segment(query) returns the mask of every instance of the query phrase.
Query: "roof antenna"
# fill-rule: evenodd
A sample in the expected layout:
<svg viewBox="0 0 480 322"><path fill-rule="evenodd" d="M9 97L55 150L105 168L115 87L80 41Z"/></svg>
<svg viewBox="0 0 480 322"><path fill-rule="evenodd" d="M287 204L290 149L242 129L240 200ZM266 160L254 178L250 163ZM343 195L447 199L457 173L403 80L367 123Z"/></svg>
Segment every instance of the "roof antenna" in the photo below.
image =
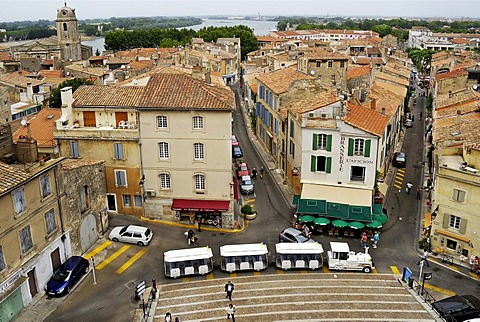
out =
<svg viewBox="0 0 480 322"><path fill-rule="evenodd" d="M64 1L64 5L66 8L67 4L66 1Z"/></svg>

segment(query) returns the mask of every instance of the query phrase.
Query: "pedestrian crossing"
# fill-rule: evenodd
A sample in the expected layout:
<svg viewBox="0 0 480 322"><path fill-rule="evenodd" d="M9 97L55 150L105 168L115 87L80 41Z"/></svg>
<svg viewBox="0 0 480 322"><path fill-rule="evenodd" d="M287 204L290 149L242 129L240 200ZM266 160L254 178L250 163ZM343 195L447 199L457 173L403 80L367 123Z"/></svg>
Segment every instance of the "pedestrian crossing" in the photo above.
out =
<svg viewBox="0 0 480 322"><path fill-rule="evenodd" d="M405 173L405 169L400 168L398 169L397 169L395 178L394 183L394 187L399 190L403 189L402 188L402 184L404 179Z"/></svg>

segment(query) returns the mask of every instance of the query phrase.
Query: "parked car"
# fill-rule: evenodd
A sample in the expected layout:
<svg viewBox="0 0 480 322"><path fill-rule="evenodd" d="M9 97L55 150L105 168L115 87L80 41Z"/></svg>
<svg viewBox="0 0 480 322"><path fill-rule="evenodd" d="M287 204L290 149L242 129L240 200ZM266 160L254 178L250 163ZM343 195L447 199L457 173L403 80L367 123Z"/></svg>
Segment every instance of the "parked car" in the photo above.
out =
<svg viewBox="0 0 480 322"><path fill-rule="evenodd" d="M405 168L406 166L406 154L403 152L395 152L393 157L392 164L394 166L398 168Z"/></svg>
<svg viewBox="0 0 480 322"><path fill-rule="evenodd" d="M241 178L243 176L248 176L250 174L249 171L247 164L248 163L242 162L237 164L237 168L236 173L238 178Z"/></svg>
<svg viewBox="0 0 480 322"><path fill-rule="evenodd" d="M250 194L254 193L254 190L253 181L249 175L247 175L241 177L240 189L242 194Z"/></svg>
<svg viewBox="0 0 480 322"><path fill-rule="evenodd" d="M410 119L406 119L404 124L406 128L410 128L413 127L413 121Z"/></svg>
<svg viewBox="0 0 480 322"><path fill-rule="evenodd" d="M153 232L148 228L140 226L133 225L121 226L113 228L108 238L115 242L123 242L136 244L140 246L148 245L151 240L153 236Z"/></svg>
<svg viewBox="0 0 480 322"><path fill-rule="evenodd" d="M80 279L84 275L88 273L89 269L89 264L88 260L80 256L73 256L68 259L55 271L53 275L47 283L45 290L48 295L57 296L67 294L71 289Z"/></svg>
<svg viewBox="0 0 480 322"><path fill-rule="evenodd" d="M447 321L453 321L458 322L465 321L469 319L478 318L480 317L480 299L472 295L458 295L449 297L439 301L432 303L432 307L439 313L439 315Z"/></svg>
<svg viewBox="0 0 480 322"><path fill-rule="evenodd" d="M296 229L291 227L289 227L282 231L279 235L279 242L289 242L300 243L311 242L315 242L315 241L304 235L302 231Z"/></svg>
<svg viewBox="0 0 480 322"><path fill-rule="evenodd" d="M241 149L240 146L236 145L237 146L232 146L232 154L234 158L239 158L243 157L243 154Z"/></svg>
<svg viewBox="0 0 480 322"><path fill-rule="evenodd" d="M233 134L231 140L232 142L232 146L238 146L239 144L239 143L236 136L234 135Z"/></svg>

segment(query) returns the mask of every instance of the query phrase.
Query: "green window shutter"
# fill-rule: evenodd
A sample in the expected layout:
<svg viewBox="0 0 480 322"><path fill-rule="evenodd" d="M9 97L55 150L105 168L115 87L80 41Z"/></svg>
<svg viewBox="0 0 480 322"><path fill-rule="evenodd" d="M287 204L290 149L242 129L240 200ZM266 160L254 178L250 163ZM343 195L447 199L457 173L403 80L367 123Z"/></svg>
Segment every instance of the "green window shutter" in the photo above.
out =
<svg viewBox="0 0 480 322"><path fill-rule="evenodd" d="M331 167L332 159L331 157L327 157L326 160L326 173L331 173Z"/></svg>
<svg viewBox="0 0 480 322"><path fill-rule="evenodd" d="M313 134L312 149L313 150L317 150L318 144L318 136L317 134Z"/></svg>
<svg viewBox="0 0 480 322"><path fill-rule="evenodd" d="M348 156L353 156L354 144L354 139L350 138L348 140Z"/></svg>
<svg viewBox="0 0 480 322"><path fill-rule="evenodd" d="M466 230L467 223L467 219L461 218L460 220L460 224L459 231L461 234L465 234Z"/></svg>
<svg viewBox="0 0 480 322"><path fill-rule="evenodd" d="M371 140L365 140L365 145L364 156L366 157L370 157L370 150L371 144Z"/></svg>
<svg viewBox="0 0 480 322"><path fill-rule="evenodd" d="M311 158L311 172L316 172L316 156L312 155Z"/></svg>
<svg viewBox="0 0 480 322"><path fill-rule="evenodd" d="M332 135L327 135L327 145L326 150L330 152L332 147Z"/></svg>
<svg viewBox="0 0 480 322"><path fill-rule="evenodd" d="M450 215L445 213L444 212L443 222L443 226L441 227L445 228L449 228L450 219Z"/></svg>

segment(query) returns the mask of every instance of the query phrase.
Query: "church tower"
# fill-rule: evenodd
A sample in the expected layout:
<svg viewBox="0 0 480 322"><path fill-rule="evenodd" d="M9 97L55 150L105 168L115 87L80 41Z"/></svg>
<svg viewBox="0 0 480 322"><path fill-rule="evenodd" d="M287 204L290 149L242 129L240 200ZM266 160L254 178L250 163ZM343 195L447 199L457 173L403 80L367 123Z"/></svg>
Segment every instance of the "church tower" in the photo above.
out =
<svg viewBox="0 0 480 322"><path fill-rule="evenodd" d="M80 37L78 31L78 21L76 17L75 10L69 7L67 7L65 2L65 5L57 10L57 17L56 21L57 35L60 47L61 53L61 60L67 60L78 61L82 59L81 52L81 46Z"/></svg>

